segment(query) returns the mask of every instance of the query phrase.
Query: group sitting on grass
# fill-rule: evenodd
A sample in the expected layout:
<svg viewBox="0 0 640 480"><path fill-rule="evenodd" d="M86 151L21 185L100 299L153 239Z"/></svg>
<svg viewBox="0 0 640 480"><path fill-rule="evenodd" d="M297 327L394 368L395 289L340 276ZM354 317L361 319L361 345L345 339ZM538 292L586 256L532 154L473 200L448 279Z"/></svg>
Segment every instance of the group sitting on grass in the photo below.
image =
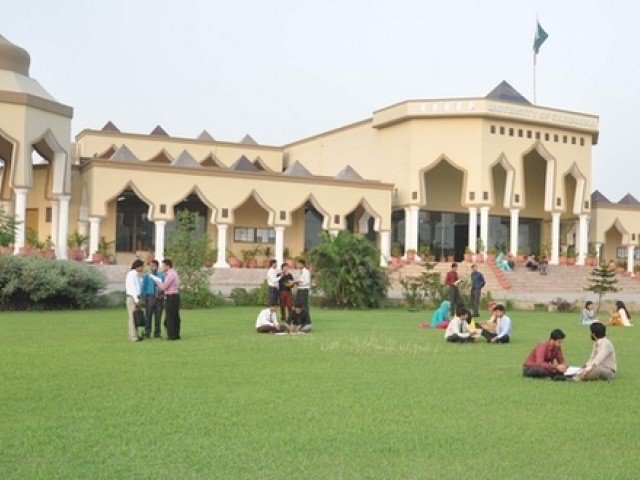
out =
<svg viewBox="0 0 640 480"><path fill-rule="evenodd" d="M454 343L467 343L474 342L481 337L485 338L488 343L509 343L511 331L511 320L505 313L505 307L499 304L492 307L492 317L485 324L476 324L466 308L460 306L457 310L457 315L452 318L447 325L445 332L445 340Z"/></svg>
<svg viewBox="0 0 640 480"><path fill-rule="evenodd" d="M602 380L613 380L616 374L617 364L615 350L611 341L606 338L606 326L599 322L590 323L590 338L594 342L591 354L587 362L581 367L568 367L562 351L562 345L565 335L561 329L555 329L551 332L548 340L538 343L523 362L523 376L534 378L549 378L555 380L574 380L579 381Z"/></svg>
<svg viewBox="0 0 640 480"><path fill-rule="evenodd" d="M615 309L611 312L609 320L605 321L600 320L599 318L595 316L594 307L594 303L591 301L587 301L583 310L580 321L581 325L589 325L593 323L603 323L609 326L618 326L629 327L634 325L631 322L631 316L623 301L616 301L615 305Z"/></svg>
<svg viewBox="0 0 640 480"><path fill-rule="evenodd" d="M275 303L271 303L268 308L264 309L258 315L255 327L257 333L272 333L295 334L302 334L311 332L312 328L308 313L300 303L296 304L289 316L284 323L279 323L277 318L276 311L279 306Z"/></svg>

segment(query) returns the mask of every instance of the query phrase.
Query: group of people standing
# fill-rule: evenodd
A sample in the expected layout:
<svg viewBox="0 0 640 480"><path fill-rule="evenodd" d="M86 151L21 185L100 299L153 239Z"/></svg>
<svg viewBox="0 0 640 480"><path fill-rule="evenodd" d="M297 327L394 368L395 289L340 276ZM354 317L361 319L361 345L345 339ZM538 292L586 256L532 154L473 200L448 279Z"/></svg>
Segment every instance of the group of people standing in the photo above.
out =
<svg viewBox="0 0 640 480"><path fill-rule="evenodd" d="M152 338L152 326L153 328L153 338L162 338L161 321L163 310L165 314L165 325L167 340L180 340L180 285L178 275L170 259L164 259L161 264L155 259L149 262L149 271L144 274L144 262L137 258L133 263L125 279L126 306L128 314L128 335L130 340L134 342ZM135 319L137 309L145 318L143 334L139 336Z"/></svg>
<svg viewBox="0 0 640 480"><path fill-rule="evenodd" d="M307 333L311 331L311 320L309 310L309 290L311 286L311 276L304 259L297 260L297 265L300 271L299 279L295 281L287 263L283 263L278 271L276 259L270 261L267 273L268 295L269 307L261 311L256 320L255 328L258 333ZM281 318L282 323L278 322L276 311L279 304L280 308ZM297 287L295 306L293 302L293 287Z"/></svg>

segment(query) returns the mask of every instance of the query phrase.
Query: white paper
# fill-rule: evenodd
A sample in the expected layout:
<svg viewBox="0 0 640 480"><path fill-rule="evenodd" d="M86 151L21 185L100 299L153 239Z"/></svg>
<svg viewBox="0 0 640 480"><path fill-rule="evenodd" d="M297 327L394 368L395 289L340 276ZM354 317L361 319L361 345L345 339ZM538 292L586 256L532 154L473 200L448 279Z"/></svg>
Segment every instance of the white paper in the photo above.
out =
<svg viewBox="0 0 640 480"><path fill-rule="evenodd" d="M162 279L159 277L150 273L149 272L149 277L155 282L157 282L162 283Z"/></svg>
<svg viewBox="0 0 640 480"><path fill-rule="evenodd" d="M563 374L566 376L574 376L578 374L582 371L582 368L580 367L568 367L565 373Z"/></svg>

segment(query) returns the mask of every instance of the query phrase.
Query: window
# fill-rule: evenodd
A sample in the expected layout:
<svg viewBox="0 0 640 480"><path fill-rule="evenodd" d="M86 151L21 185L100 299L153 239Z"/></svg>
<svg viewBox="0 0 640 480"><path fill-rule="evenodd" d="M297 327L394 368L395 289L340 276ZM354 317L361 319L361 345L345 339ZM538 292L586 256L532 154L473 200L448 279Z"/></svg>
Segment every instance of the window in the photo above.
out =
<svg viewBox="0 0 640 480"><path fill-rule="evenodd" d="M584 138L580 138L580 146L584 146L585 143Z"/></svg>
<svg viewBox="0 0 640 480"><path fill-rule="evenodd" d="M535 138L538 140L542 139L541 138L541 132L537 131L535 134Z"/></svg>
<svg viewBox="0 0 640 480"><path fill-rule="evenodd" d="M45 214L45 222L47 223L51 223L52 221L52 207L46 207Z"/></svg>
<svg viewBox="0 0 640 480"><path fill-rule="evenodd" d="M559 141L559 137L558 134L554 134L554 142L558 143L557 142Z"/></svg>
<svg viewBox="0 0 640 480"><path fill-rule="evenodd" d="M532 138L532 132L531 130L527 130L527 138L530 139Z"/></svg>
<svg viewBox="0 0 640 480"><path fill-rule="evenodd" d="M271 228L238 227L234 227L234 242L239 243L250 243L271 244L275 243L275 229Z"/></svg>
<svg viewBox="0 0 640 480"><path fill-rule="evenodd" d="M514 130L513 128L509 128L509 136L514 136Z"/></svg>
<svg viewBox="0 0 640 480"><path fill-rule="evenodd" d="M550 137L549 133L545 133L545 141L549 141Z"/></svg>
<svg viewBox="0 0 640 480"><path fill-rule="evenodd" d="M518 129L518 137L523 137L523 129Z"/></svg>
<svg viewBox="0 0 640 480"><path fill-rule="evenodd" d="M141 250L153 251L155 244L155 223L149 220L148 213L149 207L131 190L125 190L117 197L116 204L116 251L120 251L133 252Z"/></svg>
<svg viewBox="0 0 640 480"><path fill-rule="evenodd" d="M500 134L503 135L504 135L505 131L505 127L501 126L500 129Z"/></svg>
<svg viewBox="0 0 640 480"><path fill-rule="evenodd" d="M563 135L563 143L567 144L566 143L568 142L568 138L567 135Z"/></svg>
<svg viewBox="0 0 640 480"><path fill-rule="evenodd" d="M573 145L577 144L576 143L576 138L574 135L571 139L572 146Z"/></svg>
<svg viewBox="0 0 640 480"><path fill-rule="evenodd" d="M491 134L495 134L496 133L496 129L495 125L491 125L490 128L490 132Z"/></svg>

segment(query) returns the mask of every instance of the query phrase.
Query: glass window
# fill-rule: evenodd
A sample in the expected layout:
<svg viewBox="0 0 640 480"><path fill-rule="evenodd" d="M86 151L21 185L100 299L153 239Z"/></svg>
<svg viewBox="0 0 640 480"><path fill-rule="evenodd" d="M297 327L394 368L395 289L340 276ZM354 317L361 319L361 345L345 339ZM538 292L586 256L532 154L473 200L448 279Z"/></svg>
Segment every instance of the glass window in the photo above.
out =
<svg viewBox="0 0 640 480"><path fill-rule="evenodd" d="M148 205L141 200L132 190L125 190L116 200L116 251L134 252L140 250L153 250L155 247L155 224L148 218Z"/></svg>
<svg viewBox="0 0 640 480"><path fill-rule="evenodd" d="M234 227L234 242L249 242L253 243L255 240L255 229L247 227Z"/></svg>

